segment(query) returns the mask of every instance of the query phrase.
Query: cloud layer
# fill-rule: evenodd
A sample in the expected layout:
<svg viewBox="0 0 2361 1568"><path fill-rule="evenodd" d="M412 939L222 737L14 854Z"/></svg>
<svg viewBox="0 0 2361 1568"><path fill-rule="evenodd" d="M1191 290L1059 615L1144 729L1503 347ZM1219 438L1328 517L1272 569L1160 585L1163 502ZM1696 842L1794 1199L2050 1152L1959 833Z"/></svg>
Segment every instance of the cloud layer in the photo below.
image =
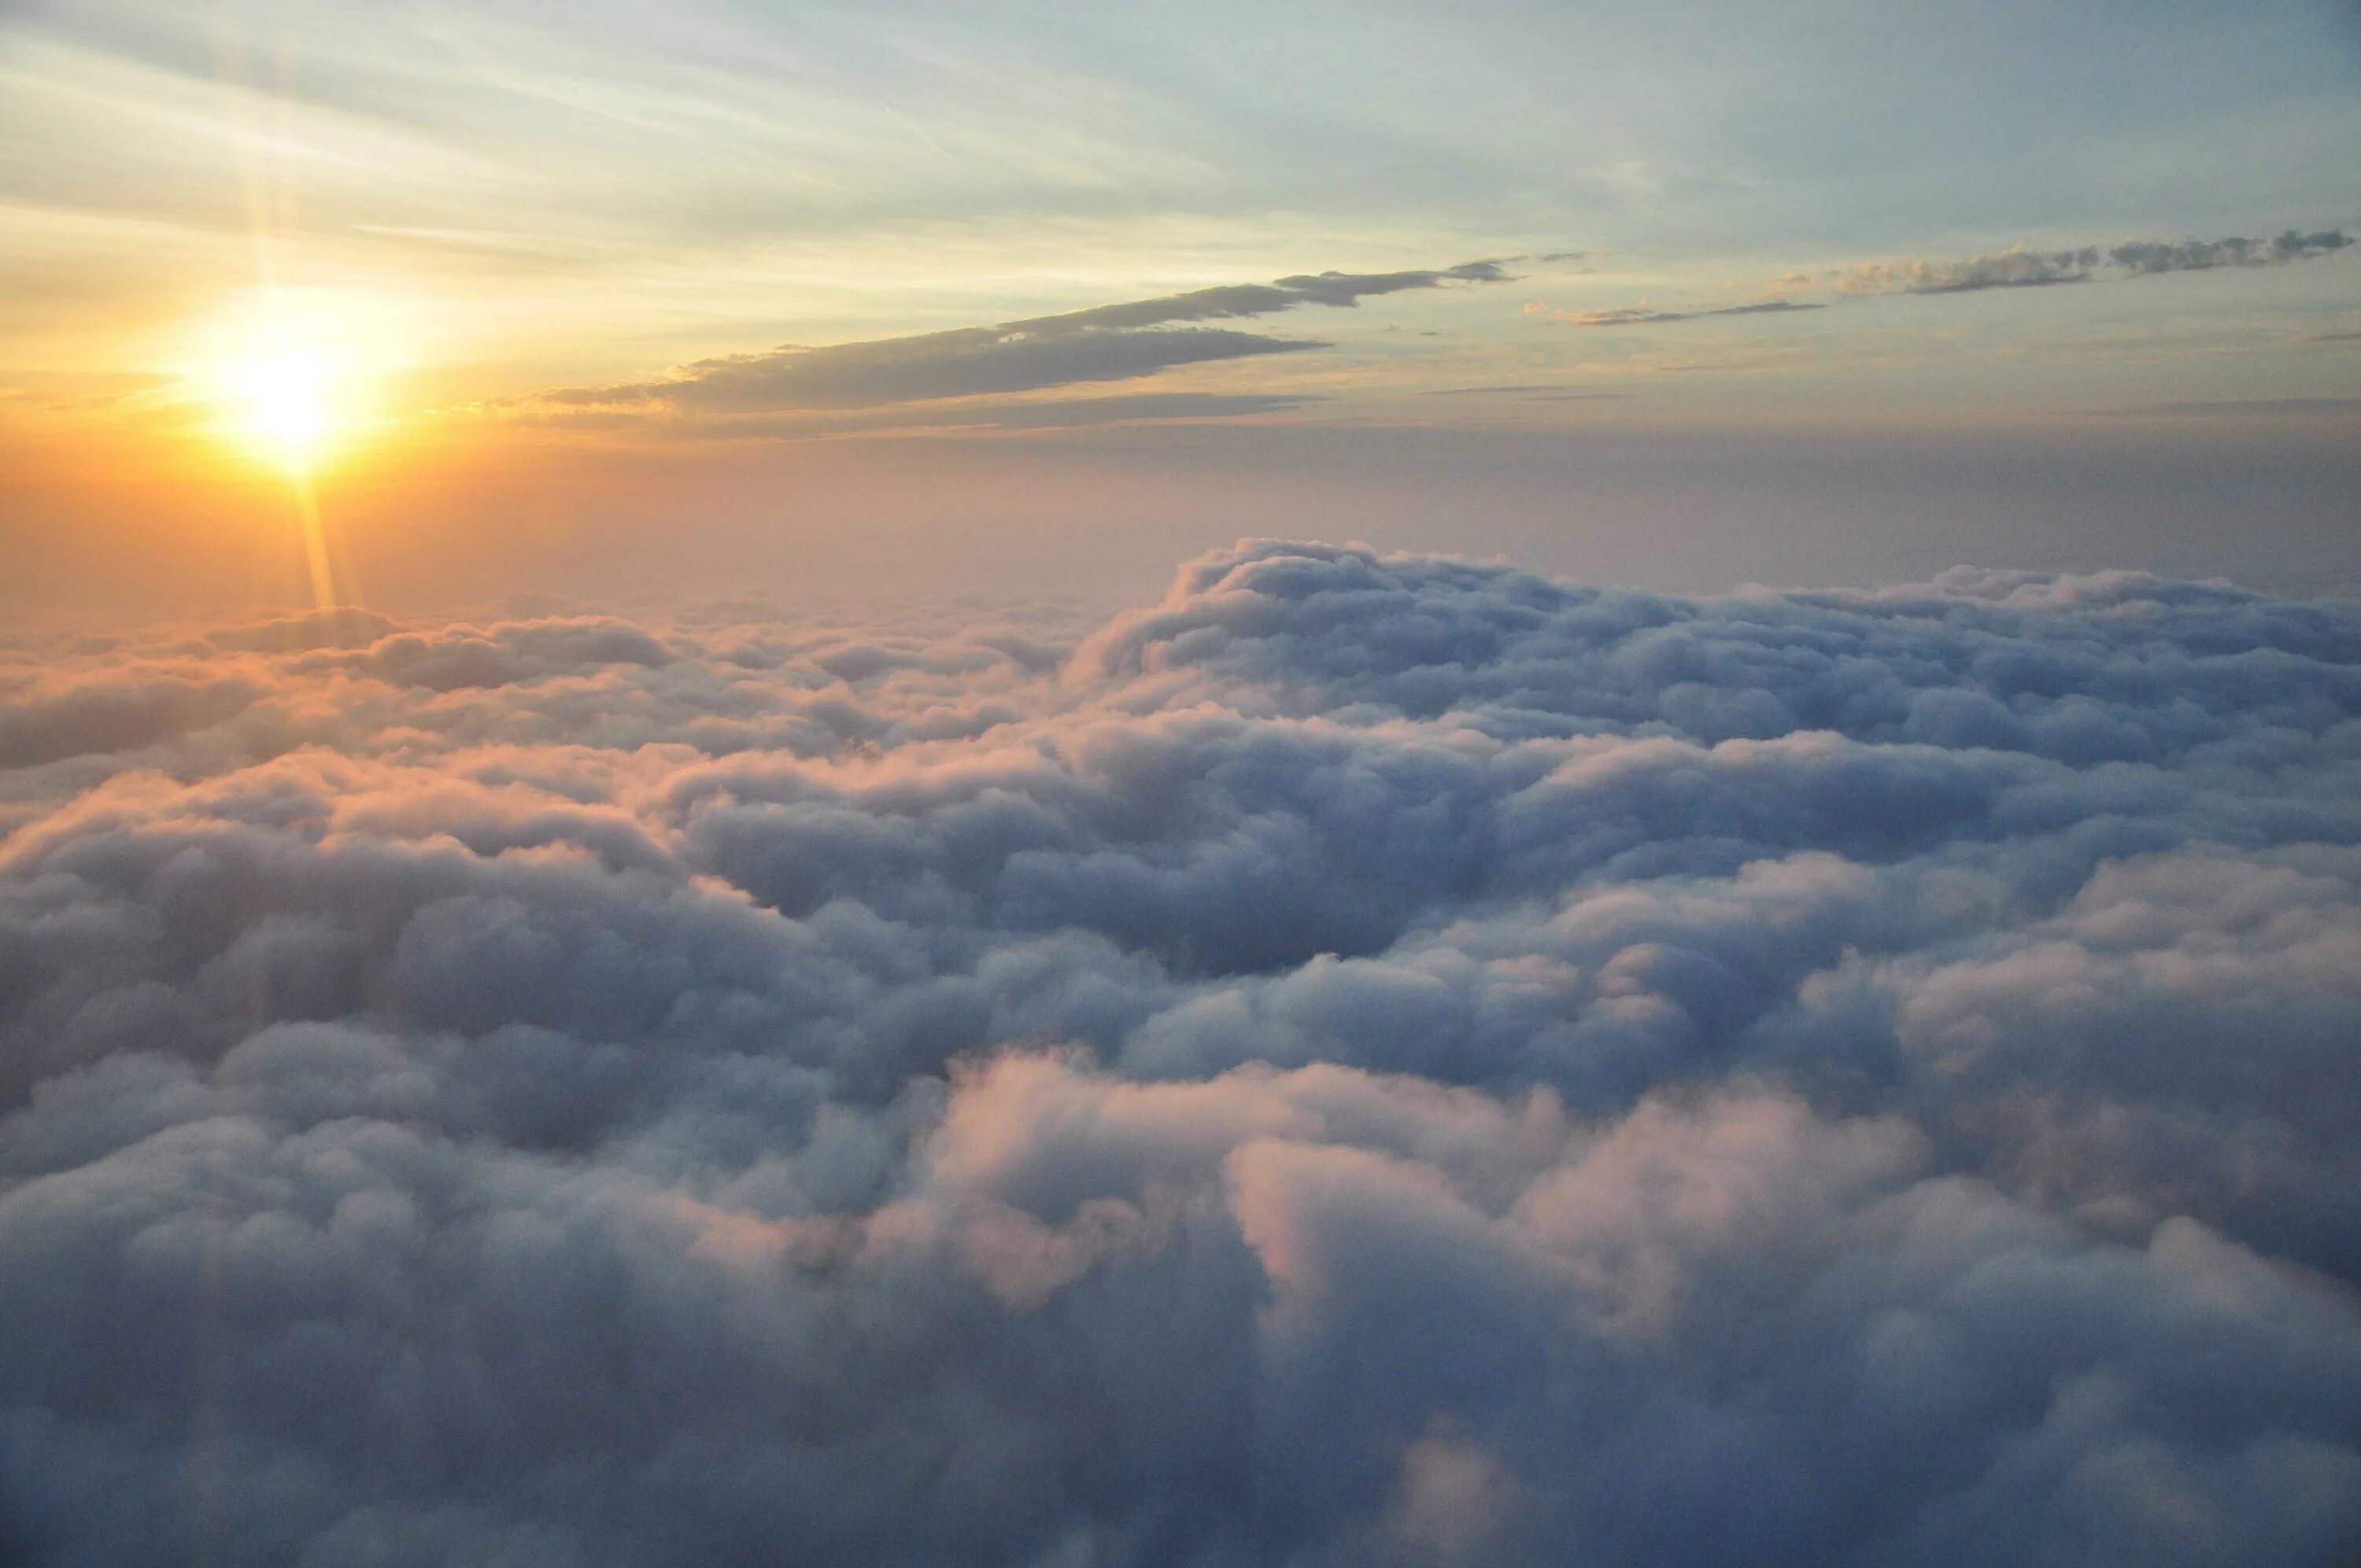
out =
<svg viewBox="0 0 2361 1568"><path fill-rule="evenodd" d="M2361 1529L2361 609L2145 578L1960 572L1907 591L1679 598L1577 588L1495 565L1253 541L1185 566L1166 599L1091 630L1049 616L918 630L709 617L653 629L596 617L408 628L360 612L14 650L0 694L0 1544L26 1561L604 1563L2341 1563Z"/></svg>

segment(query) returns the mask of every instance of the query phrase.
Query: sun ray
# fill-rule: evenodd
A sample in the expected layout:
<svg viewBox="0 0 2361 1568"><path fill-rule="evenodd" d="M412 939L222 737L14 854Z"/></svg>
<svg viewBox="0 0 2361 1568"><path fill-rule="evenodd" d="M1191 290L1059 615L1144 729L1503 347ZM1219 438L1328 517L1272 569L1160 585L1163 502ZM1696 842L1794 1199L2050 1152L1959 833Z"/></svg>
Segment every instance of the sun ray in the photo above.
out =
<svg viewBox="0 0 2361 1568"><path fill-rule="evenodd" d="M291 477L305 553L307 570L315 610L334 609L338 603L325 531L311 474L305 468L291 469Z"/></svg>

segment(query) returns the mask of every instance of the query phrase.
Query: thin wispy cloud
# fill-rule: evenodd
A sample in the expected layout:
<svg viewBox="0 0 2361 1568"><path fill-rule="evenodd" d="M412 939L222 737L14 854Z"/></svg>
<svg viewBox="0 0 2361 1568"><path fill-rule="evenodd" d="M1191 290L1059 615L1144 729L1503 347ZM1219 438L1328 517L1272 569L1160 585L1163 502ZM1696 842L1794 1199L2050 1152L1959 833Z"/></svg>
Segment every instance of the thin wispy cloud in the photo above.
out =
<svg viewBox="0 0 2361 1568"><path fill-rule="evenodd" d="M683 424L684 433L707 440L803 438L889 433L1030 431L1085 428L1104 425L1235 419L1284 411L1322 400L1309 394L1184 392L1118 392L1097 396L987 400L912 409L900 407L847 411L762 412L694 419Z"/></svg>
<svg viewBox="0 0 2361 1568"><path fill-rule="evenodd" d="M1365 299L1454 286L1500 283L1510 276L1497 260L1479 260L1444 269L1372 273L1327 272L1284 277L1269 283L1223 286L976 327L818 347L786 346L695 362L662 379L544 391L530 401L555 407L636 408L690 413L849 410L1035 391L1073 385L1134 380L1185 366L1310 351L1331 346L1324 340L1275 335L1198 323L1275 315L1309 306L1351 310Z"/></svg>
<svg viewBox="0 0 2361 1568"><path fill-rule="evenodd" d="M1284 338L1216 328L1126 329L1088 328L1054 332L976 328L816 348L791 348L699 361L666 380L545 392L543 400L559 405L651 404L694 411L857 408L1033 390L1074 384L1132 379L1180 366L1326 347L1318 340Z"/></svg>
<svg viewBox="0 0 2361 1568"><path fill-rule="evenodd" d="M2100 250L2089 247L2067 250L2034 251L2016 247L2000 253L1945 260L1912 259L1865 262L1835 276L1832 287L1841 295L1892 293L1940 294L1980 291L1984 290L2037 287L2087 281L2100 264Z"/></svg>
<svg viewBox="0 0 2361 1568"><path fill-rule="evenodd" d="M1663 308L1647 304L1551 313L1554 319L1579 327L1624 327L1818 309L1828 303L1893 295L1935 296L2120 280L2167 273L2280 266L2334 256L2356 243L2340 229L2288 232L2262 240L2234 236L2213 240L2145 241L2043 250L2016 247L1998 252L1948 258L1910 258L1872 260L1815 274L1793 271L1774 283L1780 296L1739 305ZM1824 291L1835 296L1830 302L1796 299L1795 293Z"/></svg>
<svg viewBox="0 0 2361 1568"><path fill-rule="evenodd" d="M2213 241L2136 242L2113 247L2109 259L2138 275L2208 269L2224 267L2258 267L2317 258L2346 248L2356 242L2340 229L2307 233L2290 229L2269 240L2253 240L2234 236Z"/></svg>
<svg viewBox="0 0 2361 1568"><path fill-rule="evenodd" d="M1758 315L1825 309L1821 302L1774 300L1731 306L1705 308L1687 311L1660 310L1643 306L1570 313L1560 318L1578 326L1594 327L1664 323L1714 317Z"/></svg>

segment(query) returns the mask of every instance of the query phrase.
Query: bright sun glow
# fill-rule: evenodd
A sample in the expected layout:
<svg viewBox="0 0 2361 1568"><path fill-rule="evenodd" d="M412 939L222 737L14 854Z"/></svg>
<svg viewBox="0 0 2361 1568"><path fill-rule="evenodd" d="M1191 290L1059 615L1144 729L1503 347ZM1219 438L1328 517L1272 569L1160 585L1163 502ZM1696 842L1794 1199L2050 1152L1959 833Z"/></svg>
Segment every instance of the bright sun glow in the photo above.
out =
<svg viewBox="0 0 2361 1568"><path fill-rule="evenodd" d="M397 296L332 289L273 287L225 297L212 313L184 323L169 356L188 390L211 414L203 422L218 438L254 459L292 474L314 474L368 440L383 422L376 400L386 376L408 365L417 323L412 303Z"/></svg>
<svg viewBox="0 0 2361 1568"><path fill-rule="evenodd" d="M329 456L366 423L356 398L359 374L370 361L353 331L316 297L263 294L213 324L192 357L218 414L217 428L224 436L285 473L317 609L327 609L340 602L336 570L315 479Z"/></svg>
<svg viewBox="0 0 2361 1568"><path fill-rule="evenodd" d="M331 430L330 379L324 361L315 353L301 349L284 349L254 357L241 366L234 378L236 395L243 405L243 426L248 436L290 466L309 467Z"/></svg>

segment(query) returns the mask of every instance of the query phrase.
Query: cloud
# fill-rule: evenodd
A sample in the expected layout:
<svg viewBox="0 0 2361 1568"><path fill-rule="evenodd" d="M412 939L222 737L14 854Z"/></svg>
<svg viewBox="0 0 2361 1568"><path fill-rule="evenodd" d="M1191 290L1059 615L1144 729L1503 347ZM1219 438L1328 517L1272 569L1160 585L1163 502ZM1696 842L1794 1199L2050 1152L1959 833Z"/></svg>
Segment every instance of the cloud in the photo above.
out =
<svg viewBox="0 0 2361 1568"><path fill-rule="evenodd" d="M2134 241L2104 248L2095 246L2045 252L2016 247L2001 253L1939 261L1923 259L1864 263L1833 276L1839 293L1946 293L2090 281L2110 264L2126 277L2236 266L2279 265L2331 256L2353 243L2339 230L2306 234L2290 229L2273 240L2257 241L2235 236L2217 240Z"/></svg>
<svg viewBox="0 0 2361 1568"><path fill-rule="evenodd" d="M1942 294L2004 288L2037 287L2088 281L2102 259L2095 247L2043 252L2017 247L2003 252L1940 261L1922 259L1862 263L1836 276L1833 286L1839 294L1894 293Z"/></svg>
<svg viewBox="0 0 2361 1568"><path fill-rule="evenodd" d="M935 400L1019 393L1068 385L1132 379L1180 366L1325 347L1315 340L1278 338L1223 329L1083 330L1043 334L978 328L809 349L786 349L696 362L670 381L545 393L543 400L561 405L660 404L692 412L855 409Z"/></svg>
<svg viewBox="0 0 2361 1568"><path fill-rule="evenodd" d="M545 391L529 401L556 409L666 409L695 414L868 409L938 400L1010 395L1065 386L1137 379L1176 367L1326 347L1318 340L1278 337L1196 323L1282 313L1305 305L1351 309L1362 299L1466 283L1508 281L1501 264L1485 259L1451 268L1377 274L1324 273L1284 278L1269 284L1227 286L972 328L819 347L785 347L695 362L666 379Z"/></svg>
<svg viewBox="0 0 2361 1568"><path fill-rule="evenodd" d="M19 1561L1268 1563L2334 1562L2361 1533L2361 1060L2360 608L2149 578L1960 570L1906 589L1686 598L1569 586L1499 565L1259 540L1187 564L1164 598L1086 630L1049 618L869 627L712 609L656 626L579 614L413 626L355 611L0 649L0 732L14 746L0 829L0 1542Z"/></svg>
<svg viewBox="0 0 2361 1568"><path fill-rule="evenodd" d="M2354 242L2339 229L2307 234L2291 229L2270 240L2252 240L2235 236L2213 241L2137 242L2118 246L2109 251L2110 259L2137 275L2203 269L2227 266L2247 267L2281 264L2327 256L2348 247Z"/></svg>
<svg viewBox="0 0 2361 1568"><path fill-rule="evenodd" d="M1190 420L1231 419L1280 411L1319 401L1315 394L1140 392L1075 398L1012 399L921 411L899 409L838 413L763 413L707 418L686 427L690 433L714 439L796 438L886 431L1021 431L1083 428L1108 424Z"/></svg>
<svg viewBox="0 0 2361 1568"><path fill-rule="evenodd" d="M1100 329L1135 329L1173 323L1258 316L1288 311L1305 304L1339 308L1355 308L1362 298L1440 288L1451 282L1495 282L1510 280L1510 276L1498 261L1481 260L1442 269L1416 269L1378 274L1346 274L1335 270L1282 278L1270 284L1229 285L1005 323L1003 330L1051 334Z"/></svg>
<svg viewBox="0 0 2361 1568"><path fill-rule="evenodd" d="M1681 312L1638 307L1578 312L1560 314L1557 318L1581 327L1605 327L1670 323L1717 316L1740 316L1825 309L1821 302L1773 300L1732 306L1714 307Z"/></svg>
<svg viewBox="0 0 2361 1568"><path fill-rule="evenodd" d="M2015 247L2001 252L1950 258L1911 258L1866 261L1819 274L1817 280L1835 294L1837 302L1894 294L1935 295L2072 284L2213 268L2279 265L2332 256L2353 243L2340 229L2311 233L2290 230L2268 242L2234 237L2216 240L2137 241L2104 247L2095 245L2048 251ZM1678 310L1640 305L1553 313L1553 317L1584 328L1664 324L1703 318L1824 308L1828 302L1778 298L1743 305ZM1776 280L1774 287L1792 291L1810 289L1817 280L1797 270Z"/></svg>

